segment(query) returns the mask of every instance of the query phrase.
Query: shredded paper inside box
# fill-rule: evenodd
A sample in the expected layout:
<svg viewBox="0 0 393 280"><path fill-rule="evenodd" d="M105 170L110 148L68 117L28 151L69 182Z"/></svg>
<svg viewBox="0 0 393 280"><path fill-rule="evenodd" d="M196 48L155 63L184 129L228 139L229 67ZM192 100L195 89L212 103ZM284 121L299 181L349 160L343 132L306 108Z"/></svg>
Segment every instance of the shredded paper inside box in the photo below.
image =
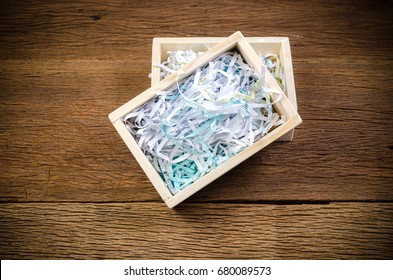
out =
<svg viewBox="0 0 393 280"><path fill-rule="evenodd" d="M160 68L160 78L164 78L172 73L176 72L178 70L183 66L195 59L199 56L205 52L197 52L193 51L193 47L202 45L207 49L209 49L209 46L204 44L194 44L187 50L167 51L168 56L167 60L162 62L161 64L154 64ZM272 53L268 53L264 55L259 54L260 57L267 69L273 76L281 88L281 89L285 90L285 85L283 77L283 70L280 58L278 54ZM148 76L151 77L151 74Z"/></svg>
<svg viewBox="0 0 393 280"><path fill-rule="evenodd" d="M266 134L274 127L283 123L280 117L273 109L272 104L280 99L281 91L264 87L264 66L261 75L246 64L239 53L234 50L221 55L176 84L167 90L157 92L156 97L121 118L128 129L162 178L172 195L176 194L224 162L252 144ZM278 94L274 102L271 101L271 94Z"/></svg>

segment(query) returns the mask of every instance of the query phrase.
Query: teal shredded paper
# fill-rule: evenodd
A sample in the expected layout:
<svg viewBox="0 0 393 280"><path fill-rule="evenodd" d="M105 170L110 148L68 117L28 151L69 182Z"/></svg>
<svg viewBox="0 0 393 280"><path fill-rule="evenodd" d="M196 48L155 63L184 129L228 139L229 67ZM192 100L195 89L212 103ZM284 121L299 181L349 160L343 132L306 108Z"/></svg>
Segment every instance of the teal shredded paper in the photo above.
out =
<svg viewBox="0 0 393 280"><path fill-rule="evenodd" d="M122 118L127 128L165 183L173 196L221 164L251 145L265 135L274 127L283 123L280 117L273 109L273 103L279 100L282 92L264 87L264 66L260 75L244 61L239 53L235 51L225 53L210 62L167 90L157 92L156 97L130 112ZM277 100L271 102L271 94L278 94Z"/></svg>

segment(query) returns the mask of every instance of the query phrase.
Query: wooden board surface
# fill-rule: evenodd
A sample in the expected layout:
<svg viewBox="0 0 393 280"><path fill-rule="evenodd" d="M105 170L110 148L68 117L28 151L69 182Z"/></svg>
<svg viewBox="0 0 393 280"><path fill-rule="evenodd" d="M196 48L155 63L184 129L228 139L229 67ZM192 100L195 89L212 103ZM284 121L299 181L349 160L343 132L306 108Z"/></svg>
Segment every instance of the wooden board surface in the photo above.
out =
<svg viewBox="0 0 393 280"><path fill-rule="evenodd" d="M178 219L201 225L197 213L202 217L225 218L226 224L220 223L220 236L229 235L228 249L213 246L204 253L201 248L189 251L188 257L225 258L225 252L230 251L229 257L258 256L250 248L256 243L269 253L259 257L324 258L391 258L386 249L393 199L393 56L391 49L393 29L393 4L388 1L331 1L324 3L317 1L285 1L269 2L269 9L260 1L230 1L224 5L219 1L156 1L149 3L142 1L80 1L37 1L2 1L0 12L0 180L2 221L0 239L1 257L24 258L107 258L118 256L123 258L154 257L152 249L146 249L155 237L141 238L141 232L132 224L135 219L141 224L160 219L164 215L172 223ZM290 38L299 112L304 121L296 130L293 142L272 144L188 200L185 209L161 213L165 206L152 186L107 119L108 113L149 87L150 81L147 77L150 70L152 38L156 37L193 36L228 36L239 29L246 36L282 36ZM292 230L292 211L293 203L306 203L310 216L318 217L319 224L304 223L289 250L280 249L275 219L280 219L280 229ZM104 219L77 227L70 216L90 217L92 212L107 213L118 226L116 237L124 241L119 243L108 235L100 236L101 248L87 241ZM44 224L43 230L54 230L45 247L61 245L59 250L39 249L43 241L30 232L32 221L43 222L40 215L52 211L66 223ZM264 243L257 237L261 230L259 218L244 213L261 212L278 206L283 211L265 220L264 231L269 232L273 243ZM232 222L247 229L249 250L234 254L239 243L228 224ZM189 226L175 233L182 240L195 237L195 246L204 235ZM364 228L358 232L345 227L336 227L333 235L328 225L340 218L343 223ZM352 240L369 241L367 249L351 247L350 253L342 249ZM124 229L114 214L125 215L130 208L133 218ZM73 246L65 246L75 238L61 233L64 227L73 229L77 239ZM156 257L185 257L175 253L177 244L170 244L172 254L165 256L162 250ZM354 209L358 218L356 223L341 217L353 215ZM319 211L328 202L334 203L331 210ZM377 223L372 219L379 213L386 218ZM156 230L151 223L149 230L166 232L165 225ZM333 239L332 244L327 240L317 240L318 235ZM138 244L132 255L127 245ZM248 215L243 222L235 214ZM294 233L288 232L287 245ZM31 219L22 219L28 212ZM311 238L308 232L318 232ZM386 238L378 242L381 233Z"/></svg>
<svg viewBox="0 0 393 280"><path fill-rule="evenodd" d="M359 258L392 258L393 209L389 203L336 203L324 205L280 205L196 203L184 203L176 211L168 209L163 203L152 203L119 203L103 204L79 203L5 204L0 209L0 221L4 226L0 228L0 248L3 258L100 258L119 259L123 258L140 259L204 259L272 259L287 258L291 259L328 258L348 259Z"/></svg>

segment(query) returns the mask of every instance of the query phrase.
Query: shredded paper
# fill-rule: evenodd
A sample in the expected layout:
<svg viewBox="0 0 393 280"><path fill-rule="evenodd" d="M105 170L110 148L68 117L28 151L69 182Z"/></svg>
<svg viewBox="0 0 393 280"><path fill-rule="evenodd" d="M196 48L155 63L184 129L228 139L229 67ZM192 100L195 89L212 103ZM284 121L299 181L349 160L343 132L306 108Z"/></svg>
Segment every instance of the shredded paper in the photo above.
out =
<svg viewBox="0 0 393 280"><path fill-rule="evenodd" d="M281 62L278 55L276 54L268 54L264 56L262 56L262 61L265 65L268 70L273 76L275 78L279 85L283 90L285 89L283 81L283 73L281 65Z"/></svg>
<svg viewBox="0 0 393 280"><path fill-rule="evenodd" d="M123 120L126 126L162 178L170 192L174 195L182 190L265 135L274 127L283 123L279 115L272 109L271 94L278 94L276 102L281 98L280 91L269 89L264 86L264 66L260 75L244 62L240 54L235 51L225 53L210 62L167 90L157 92L156 97L124 116Z"/></svg>
<svg viewBox="0 0 393 280"><path fill-rule="evenodd" d="M189 50L183 50L169 51L167 52L168 56L167 60L159 64L155 65L161 68L160 74L160 78L164 78L172 73L176 72L178 70L183 66L196 58L204 52L194 52L192 49L193 45ZM281 89L285 90L285 86L283 78L283 71L280 58L277 54L269 53L265 55L260 55L262 61L265 65L267 69L273 76L281 88ZM208 45L203 45L207 49L208 49Z"/></svg>

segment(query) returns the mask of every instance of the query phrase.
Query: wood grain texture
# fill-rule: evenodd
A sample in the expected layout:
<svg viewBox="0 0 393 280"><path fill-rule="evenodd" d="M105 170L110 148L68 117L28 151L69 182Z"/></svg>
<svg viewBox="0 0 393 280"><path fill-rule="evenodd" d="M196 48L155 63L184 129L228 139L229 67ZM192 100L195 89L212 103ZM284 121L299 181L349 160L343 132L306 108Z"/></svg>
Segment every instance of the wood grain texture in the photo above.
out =
<svg viewBox="0 0 393 280"><path fill-rule="evenodd" d="M174 212L161 203L81 204L77 203L69 204L35 204L4 204L0 206L0 220L3 225L0 229L0 236L7 237L0 240L1 258L77 258L142 259L185 259L189 258L230 259L270 259L287 258L292 259L325 258L346 259L393 258L393 240L391 236L393 229L393 210L390 204L376 203L371 205L363 203L337 203L325 205L265 205L251 204L247 205L231 204L184 204Z"/></svg>
<svg viewBox="0 0 393 280"><path fill-rule="evenodd" d="M248 36L288 36L291 40L300 113L304 121L297 132L293 143L275 143L195 196L191 201L244 200L280 200L369 201L393 199L393 155L392 89L393 57L389 46L391 42L392 20L389 15L393 5L385 1L375 5L368 1L327 4L312 2L271 2L273 10L280 10L284 14L266 13L263 4L255 2L238 3L234 1L227 5L212 1L200 1L193 4L181 5L183 12L174 14L180 4L169 1L158 3L133 2L117 4L109 1L102 4L91 1L55 3L43 1L30 3L4 3L1 12L0 72L1 90L0 124L2 201L106 201L160 201L159 197L134 159L107 120L105 115L149 87L150 53L153 36L225 36L238 29ZM234 15L233 20L225 20L228 14ZM222 12L217 12L219 6L224 6ZM240 5L245 8L238 13Z"/></svg>
<svg viewBox="0 0 393 280"><path fill-rule="evenodd" d="M389 258L393 194L393 44L393 5L391 1L268 1L217 1L213 0L185 1L15 1L5 0L0 2L0 207L2 212L0 231L1 256L13 258L104 258L173 257L218 258L252 257L281 258ZM187 204L174 212L168 212L158 195L107 119L108 113L149 87L149 78L152 39L156 37L195 36L228 36L239 29L246 36L282 36L290 38L299 111L304 123L296 129L293 142L272 144L188 200L197 204ZM167 236L155 247L151 245L158 232ZM208 248L197 247L206 237ZM301 206L285 205L299 202L313 204ZM307 213L298 227L294 221L301 221L303 210ZM179 243L172 243L171 235L179 239ZM338 201L351 203L314 204ZM179 221L175 232L169 227ZM185 244L187 255L179 250ZM214 233L203 232L204 226ZM238 233L246 242L235 238Z"/></svg>

